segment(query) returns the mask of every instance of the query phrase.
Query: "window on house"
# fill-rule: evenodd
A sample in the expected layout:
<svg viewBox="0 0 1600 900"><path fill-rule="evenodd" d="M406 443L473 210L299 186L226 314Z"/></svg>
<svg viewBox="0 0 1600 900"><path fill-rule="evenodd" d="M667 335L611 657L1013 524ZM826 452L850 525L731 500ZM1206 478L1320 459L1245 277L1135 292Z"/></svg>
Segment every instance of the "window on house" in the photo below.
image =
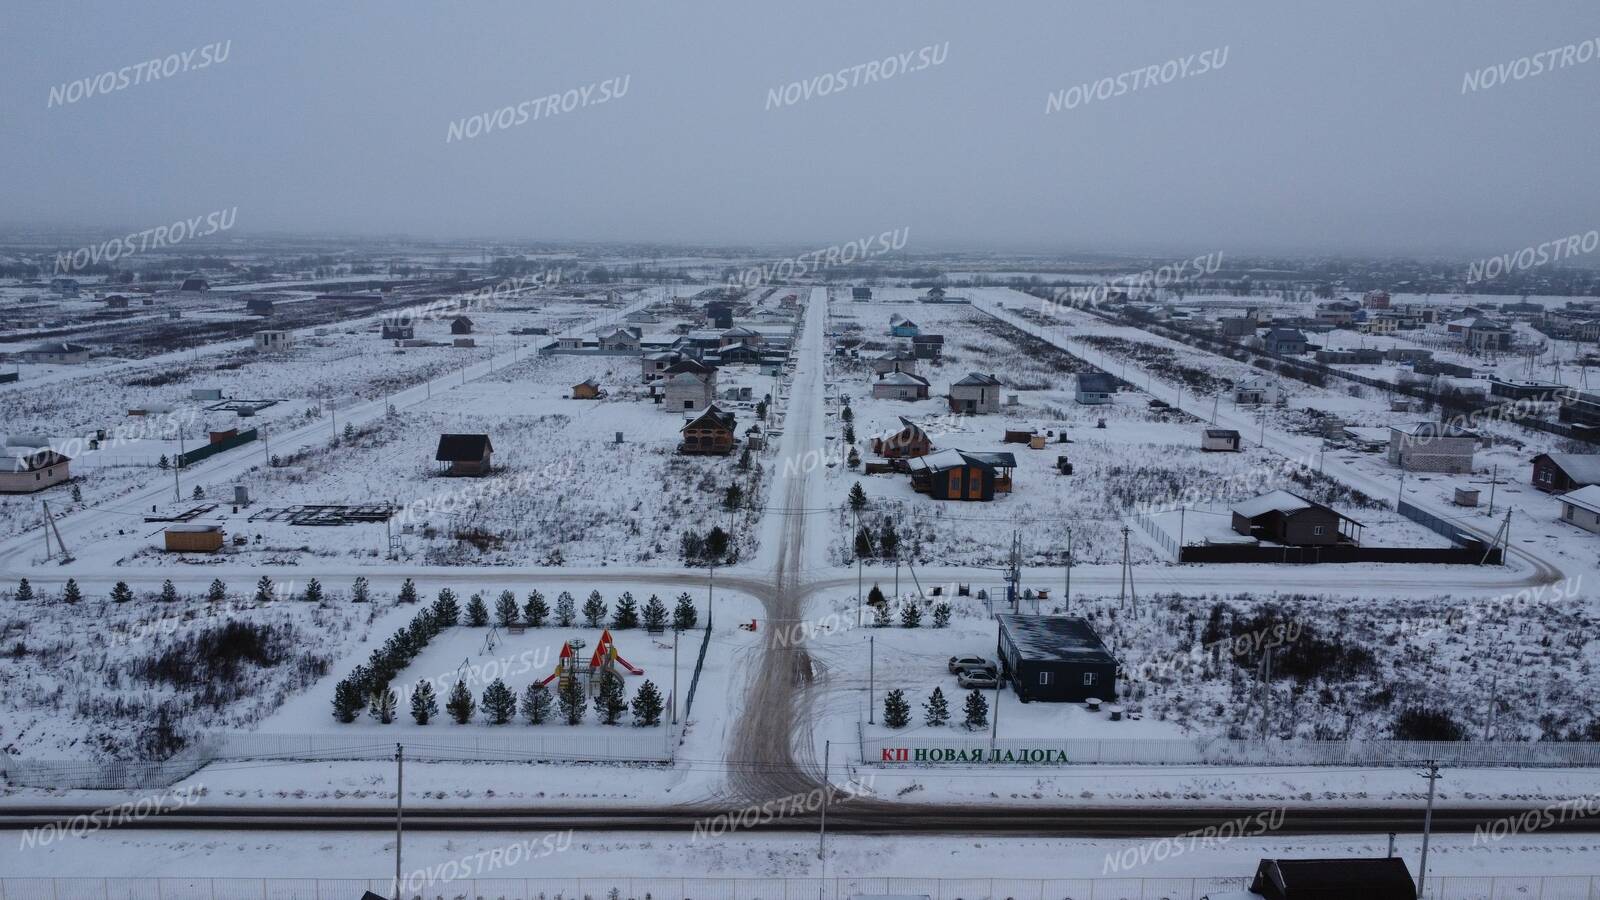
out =
<svg viewBox="0 0 1600 900"><path fill-rule="evenodd" d="M1088 686L1095 684L1096 678L1096 674L1092 672L1086 672L1083 676L1083 685Z"/></svg>
<svg viewBox="0 0 1600 900"><path fill-rule="evenodd" d="M1570 521L1574 518L1574 507L1570 505L1563 506L1564 512L1564 518Z"/></svg>
<svg viewBox="0 0 1600 900"><path fill-rule="evenodd" d="M1312 533L1315 536L1322 536L1325 532L1325 526L1321 525L1313 526Z"/></svg>
<svg viewBox="0 0 1600 900"><path fill-rule="evenodd" d="M1039 685L1046 686L1052 683L1052 672L1043 671L1039 673Z"/></svg>

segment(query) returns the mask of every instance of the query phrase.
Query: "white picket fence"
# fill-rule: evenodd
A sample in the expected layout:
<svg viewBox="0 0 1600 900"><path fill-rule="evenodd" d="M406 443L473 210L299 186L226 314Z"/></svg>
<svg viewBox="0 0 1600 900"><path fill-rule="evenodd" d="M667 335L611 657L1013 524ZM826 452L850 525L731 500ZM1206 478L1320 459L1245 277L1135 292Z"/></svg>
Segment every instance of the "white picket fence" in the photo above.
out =
<svg viewBox="0 0 1600 900"><path fill-rule="evenodd" d="M1247 889L1250 877L1219 877L1034 879L1026 878L681 878L563 877L517 878L462 878L403 893L401 900L771 900L846 900L861 895L927 896L931 900L1201 900L1211 894ZM393 879L225 878L6 878L0 878L0 896L7 900L359 900L366 890L388 898ZM1430 877L1424 897L1428 900L1600 900L1600 876L1503 875Z"/></svg>

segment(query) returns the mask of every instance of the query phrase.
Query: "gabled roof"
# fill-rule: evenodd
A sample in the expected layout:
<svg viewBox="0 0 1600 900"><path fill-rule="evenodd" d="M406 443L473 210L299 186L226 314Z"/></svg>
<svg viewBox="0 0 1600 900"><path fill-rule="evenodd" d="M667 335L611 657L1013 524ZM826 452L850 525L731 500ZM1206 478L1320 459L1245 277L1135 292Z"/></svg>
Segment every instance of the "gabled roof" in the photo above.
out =
<svg viewBox="0 0 1600 900"><path fill-rule="evenodd" d="M1589 485L1562 495L1558 498L1562 503L1571 505L1593 513L1600 514L1600 485Z"/></svg>
<svg viewBox="0 0 1600 900"><path fill-rule="evenodd" d="M1115 393L1116 389L1115 380L1107 374L1095 372L1079 373L1076 377L1078 391L1085 392Z"/></svg>
<svg viewBox="0 0 1600 900"><path fill-rule="evenodd" d="M743 337L756 336L761 336L760 332L742 325L736 325L725 330L720 335L724 337L731 336Z"/></svg>
<svg viewBox="0 0 1600 900"><path fill-rule="evenodd" d="M896 348L885 351L874 358L879 361L913 361L917 359L914 354L899 348Z"/></svg>
<svg viewBox="0 0 1600 900"><path fill-rule="evenodd" d="M586 386L596 388L600 387L595 379L590 377L574 386L577 387L581 387Z"/></svg>
<svg viewBox="0 0 1600 900"><path fill-rule="evenodd" d="M452 462L457 461L474 461L481 460L487 452L494 451L488 434L441 434L435 456L436 461Z"/></svg>
<svg viewBox="0 0 1600 900"><path fill-rule="evenodd" d="M902 385L914 385L929 386L929 380L913 374L902 372L892 372L884 375L879 379L878 384Z"/></svg>
<svg viewBox="0 0 1600 900"><path fill-rule="evenodd" d="M1584 484L1600 484L1600 454L1547 453L1534 457L1534 462L1543 457L1560 469L1572 480Z"/></svg>
<svg viewBox="0 0 1600 900"><path fill-rule="evenodd" d="M685 423L680 430L681 431L694 427L718 427L732 431L735 425L735 416L730 412L723 411L714 404L705 409L702 413Z"/></svg>
<svg viewBox="0 0 1600 900"><path fill-rule="evenodd" d="M1378 858L1314 859L1284 860L1262 859L1250 889L1257 894L1294 900L1298 898L1360 897L1364 900L1416 900L1416 886L1402 857Z"/></svg>
<svg viewBox="0 0 1600 900"><path fill-rule="evenodd" d="M711 366L694 359L686 357L677 361L664 370L665 374L670 375L683 374L704 375L716 372L716 366Z"/></svg>
<svg viewBox="0 0 1600 900"><path fill-rule="evenodd" d="M992 470L998 468L1015 468L1016 462L1013 454L1006 452L988 452L966 451L952 448L937 451L921 457L914 458L909 461L910 466L936 473L968 465L973 465Z"/></svg>
<svg viewBox="0 0 1600 900"><path fill-rule="evenodd" d="M952 387L961 386L1001 386L1001 382L997 378L992 375L987 375L980 373L972 372L952 384Z"/></svg>
<svg viewBox="0 0 1600 900"><path fill-rule="evenodd" d="M28 472L48 468L64 462L69 462L70 458L49 448L30 449L13 447L7 449L5 455L0 455L0 471L19 472Z"/></svg>
<svg viewBox="0 0 1600 900"><path fill-rule="evenodd" d="M1313 508L1319 505L1285 490L1275 490L1242 502L1234 506L1232 511L1250 520L1270 512L1278 512L1286 515Z"/></svg>
<svg viewBox="0 0 1600 900"><path fill-rule="evenodd" d="M1222 429L1208 428L1204 430L1205 437L1219 439L1228 438L1237 439L1241 436L1237 430L1227 429Z"/></svg>
<svg viewBox="0 0 1600 900"><path fill-rule="evenodd" d="M84 345L67 342L47 342L32 346L27 352L36 353L65 354L88 352L90 348Z"/></svg>
<svg viewBox="0 0 1600 900"><path fill-rule="evenodd" d="M1472 434L1450 423L1427 422L1416 422L1407 424L1390 426L1393 430L1414 438L1430 438L1471 437Z"/></svg>
<svg viewBox="0 0 1600 900"><path fill-rule="evenodd" d="M1296 329L1282 328L1270 328L1264 336L1265 340L1297 340L1302 341L1306 340L1306 336L1300 331Z"/></svg>

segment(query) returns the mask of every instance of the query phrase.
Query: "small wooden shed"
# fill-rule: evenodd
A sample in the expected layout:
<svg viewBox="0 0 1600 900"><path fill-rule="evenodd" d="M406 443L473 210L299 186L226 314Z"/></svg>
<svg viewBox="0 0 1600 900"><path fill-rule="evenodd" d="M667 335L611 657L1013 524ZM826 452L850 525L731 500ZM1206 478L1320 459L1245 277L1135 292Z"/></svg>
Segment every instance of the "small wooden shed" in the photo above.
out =
<svg viewBox="0 0 1600 900"><path fill-rule="evenodd" d="M224 544L224 532L222 526L214 524L176 523L167 527L164 532L164 543L166 551L175 552L203 552L210 553L220 551Z"/></svg>

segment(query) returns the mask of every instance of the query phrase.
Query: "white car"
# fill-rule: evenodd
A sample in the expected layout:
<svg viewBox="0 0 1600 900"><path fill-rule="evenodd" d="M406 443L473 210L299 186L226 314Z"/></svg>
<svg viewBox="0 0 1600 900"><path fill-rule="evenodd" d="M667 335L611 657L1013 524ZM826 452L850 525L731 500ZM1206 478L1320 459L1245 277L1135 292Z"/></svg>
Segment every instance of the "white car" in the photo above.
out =
<svg viewBox="0 0 1600 900"><path fill-rule="evenodd" d="M959 687L966 689L992 689L998 687L998 676L993 670L975 668L960 671L956 676Z"/></svg>
<svg viewBox="0 0 1600 900"><path fill-rule="evenodd" d="M985 657L978 655L958 655L949 658L947 666L948 673L955 674L965 669L975 667L984 667L993 668L993 664Z"/></svg>

